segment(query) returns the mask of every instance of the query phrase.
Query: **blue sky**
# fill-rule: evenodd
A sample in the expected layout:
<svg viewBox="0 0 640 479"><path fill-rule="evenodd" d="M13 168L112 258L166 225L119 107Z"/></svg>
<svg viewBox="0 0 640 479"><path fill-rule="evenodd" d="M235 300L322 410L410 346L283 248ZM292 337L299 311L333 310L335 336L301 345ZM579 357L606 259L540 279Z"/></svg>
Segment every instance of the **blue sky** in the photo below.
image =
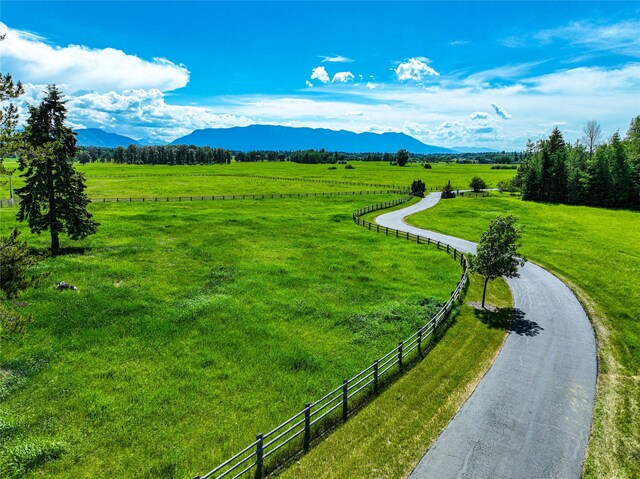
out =
<svg viewBox="0 0 640 479"><path fill-rule="evenodd" d="M69 98L70 122L77 127L96 127L130 136L170 140L196 129L264 123L368 131L403 131L425 142L443 146L475 146L522 149L527 139L544 137L557 124L571 141L577 139L585 122L596 118L609 135L618 128L624 133L631 118L640 113L640 7L637 2L373 2L18 2L2 1L0 33L7 32L7 40L0 42L1 68L27 83L26 101L37 101L43 84L57 82Z"/></svg>

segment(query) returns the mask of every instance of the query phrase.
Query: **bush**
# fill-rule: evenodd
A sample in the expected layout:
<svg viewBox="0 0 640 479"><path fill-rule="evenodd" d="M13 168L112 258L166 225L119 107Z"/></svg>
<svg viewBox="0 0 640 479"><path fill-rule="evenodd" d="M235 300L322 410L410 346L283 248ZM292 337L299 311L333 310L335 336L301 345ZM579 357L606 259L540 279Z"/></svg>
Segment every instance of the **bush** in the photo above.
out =
<svg viewBox="0 0 640 479"><path fill-rule="evenodd" d="M354 166L350 164L346 164L345 167L345 169L355 169L355 167Z"/></svg>
<svg viewBox="0 0 640 479"><path fill-rule="evenodd" d="M429 163L424 163L423 166L423 168L428 169L432 169L432 165Z"/></svg>
<svg viewBox="0 0 640 479"><path fill-rule="evenodd" d="M425 183L421 180L414 180L411 186L411 194L415 196L422 197L424 197L424 193L426 189L426 187Z"/></svg>
<svg viewBox="0 0 640 479"><path fill-rule="evenodd" d="M471 181L470 183L470 187L472 188L474 192L479 192L482 190L486 189L487 187L486 183L482 179L477 176L474 176Z"/></svg>
<svg viewBox="0 0 640 479"><path fill-rule="evenodd" d="M451 181L449 180L447 184L443 187L441 196L444 200L445 199L455 198L456 195L451 185Z"/></svg>
<svg viewBox="0 0 640 479"><path fill-rule="evenodd" d="M42 276L32 276L27 273L28 269L39 262L42 256L36 253L29 247L27 243L18 239L21 231L14 229L10 235L5 237L0 237L0 288L4 293L7 299L11 299L16 297L23 291L37 284L41 281Z"/></svg>
<svg viewBox="0 0 640 479"><path fill-rule="evenodd" d="M335 166L332 166L328 167L328 170L335 170L338 168Z"/></svg>

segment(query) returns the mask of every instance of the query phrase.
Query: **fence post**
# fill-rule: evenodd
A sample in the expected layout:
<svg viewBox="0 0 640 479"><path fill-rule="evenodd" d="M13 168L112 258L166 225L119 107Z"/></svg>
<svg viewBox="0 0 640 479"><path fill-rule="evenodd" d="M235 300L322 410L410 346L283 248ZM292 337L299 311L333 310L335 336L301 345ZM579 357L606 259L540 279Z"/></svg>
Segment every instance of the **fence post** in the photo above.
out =
<svg viewBox="0 0 640 479"><path fill-rule="evenodd" d="M396 229L395 231L396 233L396 238L398 238L399 234L399 230Z"/></svg>
<svg viewBox="0 0 640 479"><path fill-rule="evenodd" d="M379 233L379 224L376 224L376 232Z"/></svg>
<svg viewBox="0 0 640 479"><path fill-rule="evenodd" d="M388 235L388 229L389 231L388 227L385 227L385 232L387 237Z"/></svg>
<svg viewBox="0 0 640 479"><path fill-rule="evenodd" d="M418 350L421 357L422 355L422 350L421 346L422 342L422 327L418 327L418 334L417 338Z"/></svg>
<svg viewBox="0 0 640 479"><path fill-rule="evenodd" d="M447 253L449 253L449 243L448 245L447 243L446 248Z"/></svg>
<svg viewBox="0 0 640 479"><path fill-rule="evenodd" d="M400 341L398 347L398 360L399 368L402 373L403 370L403 365L402 361L403 357L403 343L404 342Z"/></svg>
<svg viewBox="0 0 640 479"><path fill-rule="evenodd" d="M407 230L406 235L406 239L409 240L409 236L410 234Z"/></svg>
<svg viewBox="0 0 640 479"><path fill-rule="evenodd" d="M420 244L420 236L418 235L416 236L417 244Z"/></svg>
<svg viewBox="0 0 640 479"><path fill-rule="evenodd" d="M305 407L305 415L304 444L304 453L308 452L310 443L310 410L311 404L306 402Z"/></svg>
<svg viewBox="0 0 640 479"><path fill-rule="evenodd" d="M454 259L457 259L457 249L454 248Z"/></svg>
<svg viewBox="0 0 640 479"><path fill-rule="evenodd" d="M263 479L264 476L263 471L263 437L262 433L257 435L256 454L256 473L255 475L256 479Z"/></svg>
<svg viewBox="0 0 640 479"><path fill-rule="evenodd" d="M378 371L379 367L378 360L377 358L374 362L373 366L374 374L374 391L376 395L379 394L379 384Z"/></svg>
<svg viewBox="0 0 640 479"><path fill-rule="evenodd" d="M348 380L344 378L343 383L342 390L343 394L342 403L342 411L343 421L345 421L346 422L348 414Z"/></svg>

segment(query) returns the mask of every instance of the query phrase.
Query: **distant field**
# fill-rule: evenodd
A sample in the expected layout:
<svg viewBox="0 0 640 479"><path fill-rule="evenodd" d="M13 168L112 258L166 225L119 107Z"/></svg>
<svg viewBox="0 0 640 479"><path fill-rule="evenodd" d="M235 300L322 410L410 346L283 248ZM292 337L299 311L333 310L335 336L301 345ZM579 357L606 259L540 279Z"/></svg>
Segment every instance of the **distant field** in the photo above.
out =
<svg viewBox="0 0 640 479"><path fill-rule="evenodd" d="M594 425L585 468L585 477L640 477L640 348L640 289L638 285L638 274L640 270L640 214L636 212L608 210L596 208L523 202L518 198L493 193L489 198L472 198L462 197L441 202L435 207L412 216L407 220L414 225L476 241L490 220L499 214L513 213L525 227L522 251L530 259L543 265L577 287L580 298L588 307L598 337L599 363L599 381Z"/></svg>
<svg viewBox="0 0 640 479"><path fill-rule="evenodd" d="M431 297L435 303L445 301L460 276L459 264L442 252L374 234L353 225L351 214L356 208L398 195L197 203L94 205L90 208L102 224L98 234L75 244L63 238L63 247L75 247L68 254L46 260L41 268L52 273L46 284L24 295L22 310L35 316L26 336L3 340L0 366L0 429L3 439L0 472L29 477L185 477L206 471L275 425L388 350L417 327L427 312L417 302ZM0 209L1 234L13 227L14 209ZM78 286L79 292L58 292L51 286L62 279ZM46 247L49 236L31 236L23 226L24 237L36 246Z"/></svg>
<svg viewBox="0 0 640 479"><path fill-rule="evenodd" d="M440 190L449 179L456 189L467 188L472 177L479 176L491 186L496 186L499 181L513 177L516 170L491 170L489 165L465 165L434 163L430 171L417 164L410 164L404 167L393 166L382 162L351 162L355 169L345 169L344 165L335 165L337 170L329 170L329 165L308 165L284 162L276 163L261 162L257 163L234 163L227 165L192 166L134 165L123 165L94 163L83 166L78 165L78 169L87 175L88 195L94 197L114 196L118 191L121 196L161 195L248 194L257 191L268 193L290 192L362 190L371 188L315 183L301 183L282 181L276 183L255 179L185 176L197 174L259 175L314 179L390 184L408 187L414 179L422 179L430 189ZM0 198L8 198L8 186L0 187ZM14 187L21 186L22 179L14 178ZM15 162L7 161L7 167L15 167ZM104 178L117 175L127 175L122 178Z"/></svg>

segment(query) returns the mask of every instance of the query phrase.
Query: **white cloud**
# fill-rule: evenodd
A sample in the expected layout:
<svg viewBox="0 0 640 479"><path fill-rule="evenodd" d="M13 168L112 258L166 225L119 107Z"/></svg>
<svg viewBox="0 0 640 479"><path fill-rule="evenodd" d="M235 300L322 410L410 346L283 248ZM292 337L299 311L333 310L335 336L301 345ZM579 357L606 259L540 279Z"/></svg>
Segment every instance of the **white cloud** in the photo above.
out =
<svg viewBox="0 0 640 479"><path fill-rule="evenodd" d="M586 21L572 22L565 26L559 28L543 30L534 35L534 39L546 43L557 41L569 42L573 45L581 46L593 51L610 51L624 55L636 57L640 57L640 20L627 20L616 23L608 24L598 24Z"/></svg>
<svg viewBox="0 0 640 479"><path fill-rule="evenodd" d="M164 93L156 89L146 90L138 89L103 93L93 92L69 96L67 105L69 122L73 127L101 128L138 139L144 137L169 141L189 133L196 129L221 127L246 126L260 120L237 115L216 112L213 108L194 106L173 105L166 102ZM38 92L44 90L44 85L25 84L25 89L30 92ZM28 98L32 100L41 95L34 93Z"/></svg>
<svg viewBox="0 0 640 479"><path fill-rule="evenodd" d="M338 55L336 56L322 56L323 60L322 61L323 63L327 62L334 63L349 63L354 62L354 60L344 56Z"/></svg>
<svg viewBox="0 0 640 479"><path fill-rule="evenodd" d="M327 83L331 80L324 66L320 66L313 69L311 75L310 79L316 79L323 83Z"/></svg>
<svg viewBox="0 0 640 479"><path fill-rule="evenodd" d="M495 111L496 115L497 115L504 119L510 119L511 115L504 110L501 106L495 103L491 104Z"/></svg>
<svg viewBox="0 0 640 479"><path fill-rule="evenodd" d="M367 82L365 86L369 89L372 90L376 88L377 86L376 84L371 82Z"/></svg>
<svg viewBox="0 0 640 479"><path fill-rule="evenodd" d="M488 119L490 116L490 114L486 112L478 111L471 114L470 117L473 120Z"/></svg>
<svg viewBox="0 0 640 479"><path fill-rule="evenodd" d="M308 86L306 87L312 88L313 86L313 84L308 80L306 80L305 83Z"/></svg>
<svg viewBox="0 0 640 479"><path fill-rule="evenodd" d="M337 72L333 77L332 82L335 83L346 83L353 80L354 76L351 72L347 71L345 72Z"/></svg>
<svg viewBox="0 0 640 479"><path fill-rule="evenodd" d="M456 41L451 41L450 44L452 46L461 46L470 44L470 42L469 41L461 40L454 40Z"/></svg>
<svg viewBox="0 0 640 479"><path fill-rule="evenodd" d="M55 83L63 85L66 92L86 90L106 91L142 88L168 91L183 87L188 83L190 73L185 67L162 58L155 58L149 61L113 48L95 49L80 45L51 46L40 37L31 33L10 28L0 21L0 33L6 33L6 38L0 44L0 54L3 71L11 71L14 77L33 84Z"/></svg>
<svg viewBox="0 0 640 479"><path fill-rule="evenodd" d="M396 76L398 80L403 81L411 80L414 81L421 81L426 76L439 76L439 73L427 65L427 59L423 57L418 57L416 58L412 58L403 63L400 63L395 70Z"/></svg>

